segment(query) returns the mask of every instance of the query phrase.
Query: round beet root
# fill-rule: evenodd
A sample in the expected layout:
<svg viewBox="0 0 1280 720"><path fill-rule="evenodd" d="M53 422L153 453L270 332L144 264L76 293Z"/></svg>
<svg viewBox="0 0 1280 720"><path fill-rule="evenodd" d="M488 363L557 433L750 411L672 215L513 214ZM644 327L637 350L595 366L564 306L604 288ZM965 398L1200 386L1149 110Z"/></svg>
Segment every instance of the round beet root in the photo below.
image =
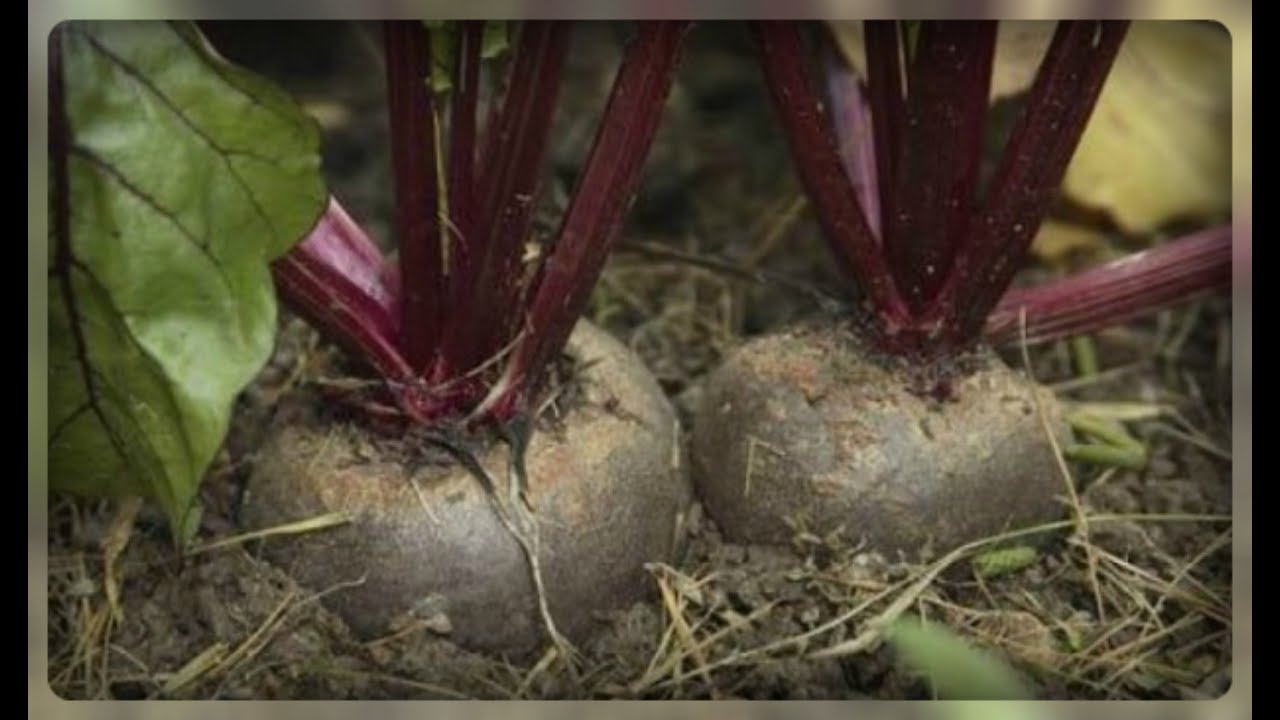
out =
<svg viewBox="0 0 1280 720"><path fill-rule="evenodd" d="M422 449L372 435L362 428L325 419L312 405L281 413L259 455L241 514L247 526L264 527L338 510L354 513L354 523L336 529L269 540L263 549L268 558L315 591L364 578L363 583L326 594L323 601L363 637L376 637L413 618L434 618L433 628L447 627L451 640L467 648L518 654L534 649L546 638L527 558L474 475L435 452L433 464L421 465ZM528 497L538 519L541 564L549 608L560 632L577 641L589 634L598 612L621 608L642 597L651 586L644 563L670 560L693 494L679 452L675 414L653 378L626 348L598 328L579 322L566 351L578 363L576 398L565 401L566 415L551 427L535 430L527 451ZM496 442L476 456L505 493L508 447Z"/></svg>
<svg viewBox="0 0 1280 720"><path fill-rule="evenodd" d="M737 542L786 543L795 534L788 521L797 520L821 535L841 528L850 540L865 539L874 549L911 556L928 545L939 550L1060 515L1062 480L1031 393L1039 391L1053 427L1065 433L1059 406L1050 392L1039 390L988 352L957 359L949 376L950 398L941 401L919 391L920 377L888 360L874 357L851 331L829 321L813 321L743 344L708 378L694 420L691 457L696 483L707 510L727 537Z"/></svg>

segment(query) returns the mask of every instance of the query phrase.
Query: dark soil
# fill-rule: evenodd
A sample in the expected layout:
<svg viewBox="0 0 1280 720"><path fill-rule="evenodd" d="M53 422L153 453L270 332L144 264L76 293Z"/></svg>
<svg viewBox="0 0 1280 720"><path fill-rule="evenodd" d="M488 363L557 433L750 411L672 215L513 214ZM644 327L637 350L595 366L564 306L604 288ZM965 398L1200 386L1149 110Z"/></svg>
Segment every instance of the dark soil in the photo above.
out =
<svg viewBox="0 0 1280 720"><path fill-rule="evenodd" d="M797 526L790 547L748 547L726 543L705 518L693 522L685 554L670 565L654 565L652 598L600 622L574 673L554 654L507 658L468 653L449 643L446 627L418 626L415 631L362 642L317 600L335 586L301 587L260 557L265 538L177 557L156 509L144 506L126 527L127 546L116 564L103 549L126 505L50 498L50 683L66 698L564 698L931 698L930 685L899 663L890 646L874 642L831 660L805 655L859 637L896 601L1006 659L1046 698L1211 698L1225 693L1231 678L1231 525L1218 519L1231 509L1231 401L1230 302L1225 297L1095 336L1102 375L1078 379L1067 343L1032 350L1032 371L1066 400L1169 405L1178 411L1127 423L1152 451L1148 469L1137 471L1073 464L1080 507L1063 509L1062 518L1092 518L1040 550L1029 565L1001 577L979 578L962 555L930 582L914 586L929 566L884 559L843 536L821 537ZM705 22L691 36L678 85L648 170L650 179L593 301L591 317L637 350L684 414L695 404L701 379L735 342L816 310L811 299L775 284L750 284L652 250L637 252L626 243L642 240L661 247L788 275L815 287L836 287L831 264L808 211L784 221L798 191L743 27ZM205 28L224 53L274 78L326 119L326 165L334 190L357 219L385 238L391 211L376 26L305 23L274 24L269 32L248 23L217 23ZM239 400L230 436L204 487L205 515L195 547L240 533L236 509L260 439L282 393L309 378L323 347L302 323L285 315L273 361ZM567 108L602 103L625 27L588 23L577 44L563 100ZM590 136L561 112L560 188L549 188L548 210L572 187L572 166ZM1005 360L1021 367L1016 348ZM117 613L109 598L119 588Z"/></svg>

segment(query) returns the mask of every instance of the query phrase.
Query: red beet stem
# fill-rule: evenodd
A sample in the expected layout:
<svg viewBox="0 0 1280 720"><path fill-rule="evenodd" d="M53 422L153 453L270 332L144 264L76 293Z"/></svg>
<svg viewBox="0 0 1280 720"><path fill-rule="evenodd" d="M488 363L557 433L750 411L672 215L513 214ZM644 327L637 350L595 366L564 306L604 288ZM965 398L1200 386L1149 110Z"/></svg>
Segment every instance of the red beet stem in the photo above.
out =
<svg viewBox="0 0 1280 720"><path fill-rule="evenodd" d="M387 21L384 26L388 98L400 268L402 281L403 353L417 375L425 377L433 371L438 359L446 302L449 240L441 237L439 223L439 192L436 169L437 153L434 103L430 86L431 58L427 28L420 21Z"/></svg>
<svg viewBox="0 0 1280 720"><path fill-rule="evenodd" d="M752 22L764 70L775 108L789 142L799 176L811 199L826 236L837 256L865 290L886 334L891 335L907 321L906 307L895 286L893 278L858 201L858 196L842 164L835 135L807 74L806 58L798 24L790 21ZM876 97L874 87L871 95L874 103ZM882 186L886 174L880 174Z"/></svg>
<svg viewBox="0 0 1280 720"><path fill-rule="evenodd" d="M869 21L864 23L868 74L868 92L872 115L878 185L880 216L877 221L882 240L893 210L892 188L896 185L896 163L901 142L900 133L906 114L902 73L901 47L898 23L894 21Z"/></svg>
<svg viewBox="0 0 1280 720"><path fill-rule="evenodd" d="M450 265L446 270L449 301L443 322L440 364L435 381L445 380L466 372L471 366L471 338L475 335L474 318L468 310L471 305L484 248L480 227L481 214L477 197L477 114L484 21L461 22L456 39L450 101L450 115L448 145L448 221L444 230L451 239Z"/></svg>
<svg viewBox="0 0 1280 720"><path fill-rule="evenodd" d="M481 217L478 230L481 256L476 273L467 279L470 294L458 307L469 308L467 366L475 366L487 361L508 344L518 329L520 320L519 304L522 291L524 244L528 240L535 206L542 182L551 129L571 27L567 22L529 22L522 24L502 105L492 128L486 128L483 156L487 164L480 169L479 196Z"/></svg>
<svg viewBox="0 0 1280 720"><path fill-rule="evenodd" d="M883 237L881 226L881 214L874 127L868 94L857 74L840 55L833 43L828 38L825 44L826 77L835 133L839 141L839 150L845 169L855 189L866 220L873 235L878 238Z"/></svg>
<svg viewBox="0 0 1280 720"><path fill-rule="evenodd" d="M637 33L627 48L595 138L552 249L531 295L531 301L524 319L524 333L517 342L498 382L475 415L504 421L525 408L546 366L561 352L586 303L638 187L642 170L674 78L683 39L690 23L680 21L638 22Z"/></svg>
<svg viewBox="0 0 1280 720"><path fill-rule="evenodd" d="M974 210L997 28L994 21L929 22L921 24L909 66L905 121L894 135L900 145L893 147L892 213L885 219L884 246L899 289L913 313L919 313L940 288Z"/></svg>
<svg viewBox="0 0 1280 720"><path fill-rule="evenodd" d="M1231 286L1231 227L1225 226L1202 231L1062 279L1027 288L1014 289L1008 292L987 320L985 334L993 343L1016 342L1021 337L1020 316L1025 310L1027 339L1032 342L1041 342L1093 331L1130 320L1165 308L1206 292Z"/></svg>
<svg viewBox="0 0 1280 720"><path fill-rule="evenodd" d="M400 299L386 281L385 266L379 249L332 197L325 214L303 240L271 265L274 281L283 302L328 337L371 364L385 378L404 381L413 376L413 370L400 351Z"/></svg>
<svg viewBox="0 0 1280 720"><path fill-rule="evenodd" d="M1019 118L1014 126L981 207L971 221L943 287L924 316L938 319L945 330L944 340L959 345L980 334L987 317L1010 284L1054 198L1129 25L1123 21L1072 21L1059 24Z"/></svg>

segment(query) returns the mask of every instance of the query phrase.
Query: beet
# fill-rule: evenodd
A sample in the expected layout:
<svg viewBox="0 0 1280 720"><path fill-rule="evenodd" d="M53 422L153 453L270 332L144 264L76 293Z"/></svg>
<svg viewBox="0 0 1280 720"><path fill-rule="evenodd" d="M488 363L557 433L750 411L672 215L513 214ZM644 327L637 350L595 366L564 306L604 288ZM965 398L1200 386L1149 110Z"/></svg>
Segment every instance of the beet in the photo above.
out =
<svg viewBox="0 0 1280 720"><path fill-rule="evenodd" d="M323 602L365 638L392 632L393 621L415 611L420 616L444 612L453 642L470 649L519 654L536 648L545 636L528 561L512 533L502 524L480 482L456 461L413 467L414 449L373 435L367 428L327 418L304 396L290 399L299 412L282 412L264 445L241 513L247 526L264 527L333 511L353 512L354 523L333 530L275 539L265 544L265 556L317 591L364 576L364 583L324 595ZM559 630L573 640L587 638L599 612L620 609L643 597L651 587L644 563L670 561L693 495L678 448L679 426L669 402L636 357L608 334L582 321L571 336L566 352L578 365L576 399L567 401L564 416L534 431L527 451L528 495L539 522L540 558L549 607ZM508 446L496 442L476 456L504 490Z"/></svg>
<svg viewBox="0 0 1280 720"><path fill-rule="evenodd" d="M1004 365L992 352L976 352L948 360L947 366L924 374L921 368L878 355L841 323L823 320L805 322L743 344L707 380L693 421L692 458L695 481L709 513L731 541L749 543L787 543L795 533L796 523L819 536L841 529L850 540L865 539L875 550L912 553L929 545L942 550L1007 529L1055 519L1061 512L1062 481L1032 394L1038 392L1052 427L1067 432L1055 397ZM948 378L948 397L938 401L932 392L938 378Z"/></svg>

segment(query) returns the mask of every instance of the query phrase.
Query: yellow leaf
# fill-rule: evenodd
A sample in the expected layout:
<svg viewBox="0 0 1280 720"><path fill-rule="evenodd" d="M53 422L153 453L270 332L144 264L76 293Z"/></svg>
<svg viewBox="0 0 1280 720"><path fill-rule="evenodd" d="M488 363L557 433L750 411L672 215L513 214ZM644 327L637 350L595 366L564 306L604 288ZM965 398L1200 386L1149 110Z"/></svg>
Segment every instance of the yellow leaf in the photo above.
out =
<svg viewBox="0 0 1280 720"><path fill-rule="evenodd" d="M1055 220L1045 220L1033 241L1032 251L1035 256L1048 263L1055 265L1065 265L1073 255L1093 255L1104 251L1109 247L1105 235L1096 229Z"/></svg>
<svg viewBox="0 0 1280 720"><path fill-rule="evenodd" d="M1063 191L1079 203L1107 211L1121 228L1132 234L1146 234L1175 219L1214 220L1229 213L1231 200L1230 147L1231 39L1221 27L1205 23L1141 22L1132 25L1064 180Z"/></svg>
<svg viewBox="0 0 1280 720"><path fill-rule="evenodd" d="M1038 66L1051 39L1056 23L1052 21L1004 21L999 24L997 32L997 45L992 78L991 99L996 100L1023 92L1030 86ZM862 21L830 21L828 27L839 53L861 78L866 78L865 44Z"/></svg>
<svg viewBox="0 0 1280 720"><path fill-rule="evenodd" d="M992 101L1020 94L1031 86L1036 72L1052 38L1056 23L1052 21L1004 21L998 27L996 52L993 63L991 97Z"/></svg>
<svg viewBox="0 0 1280 720"><path fill-rule="evenodd" d="M863 21L829 21L827 25L832 38L839 53L848 65L853 68L858 75L865 80L867 76L865 54L865 43L863 37Z"/></svg>
<svg viewBox="0 0 1280 720"><path fill-rule="evenodd" d="M1132 24L1062 185L1065 194L1081 205L1104 211L1128 234L1145 235L1174 220L1213 221L1228 215L1231 201L1230 148L1231 39L1220 26L1197 22L1147 21ZM990 97L996 101L1028 90L1057 23L1047 21L1010 21L999 24ZM865 78L866 62L861 22L830 22L829 30L842 56ZM1036 249L1054 255L1091 243L1082 236L1048 237Z"/></svg>

